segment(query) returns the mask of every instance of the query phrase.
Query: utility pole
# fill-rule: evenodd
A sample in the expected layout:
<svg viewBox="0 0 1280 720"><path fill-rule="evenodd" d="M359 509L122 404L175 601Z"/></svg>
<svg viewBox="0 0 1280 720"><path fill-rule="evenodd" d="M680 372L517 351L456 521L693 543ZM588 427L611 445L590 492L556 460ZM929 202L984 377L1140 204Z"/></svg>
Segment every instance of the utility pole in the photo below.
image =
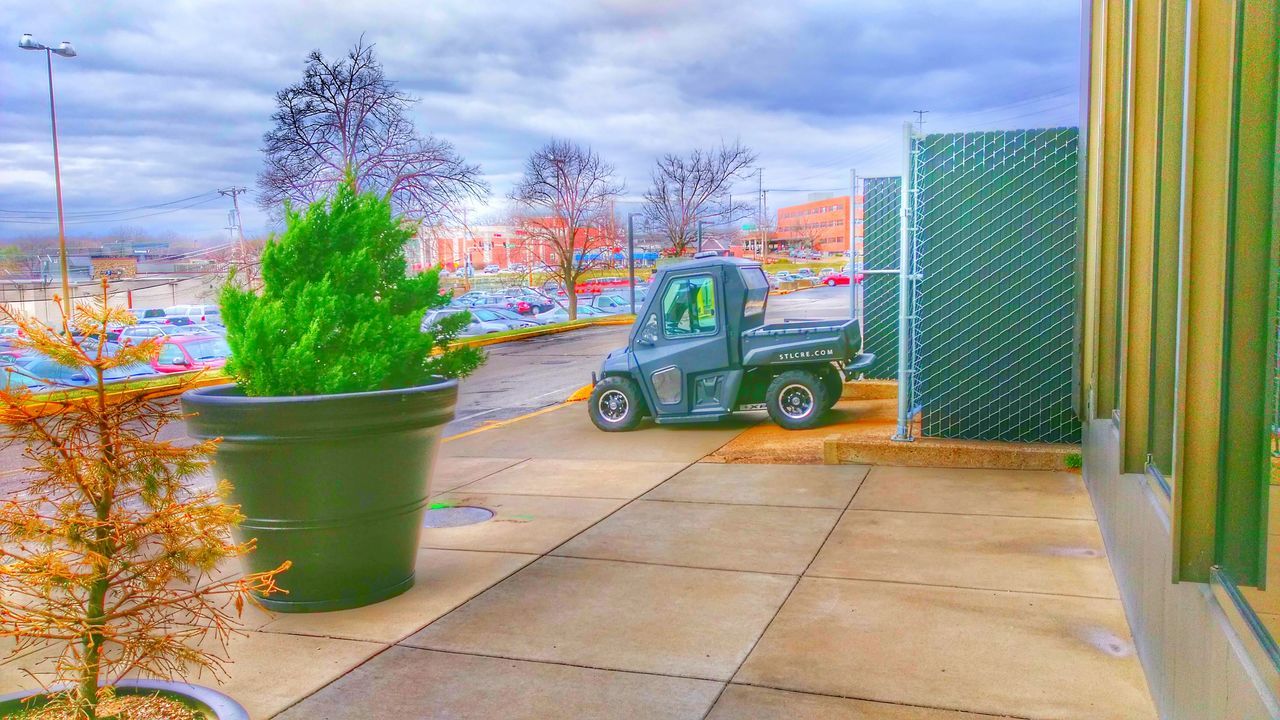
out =
<svg viewBox="0 0 1280 720"><path fill-rule="evenodd" d="M757 228L759 232L760 240L760 255L762 262L767 253L764 225L764 212L765 212L763 183L762 180L762 168L757 168L758 186L758 205L759 209L757 221Z"/></svg>
<svg viewBox="0 0 1280 720"><path fill-rule="evenodd" d="M912 110L917 116L916 124L920 134L923 134L923 125L925 124L924 115L930 111L928 110Z"/></svg>
<svg viewBox="0 0 1280 720"><path fill-rule="evenodd" d="M234 186L226 189L219 189L218 193L223 196L230 196L233 203L232 213L229 218L231 226L229 229L234 231L235 235L232 239L236 244L235 254L238 263L242 265L246 263L244 238L240 212L238 208L238 196L248 191L245 187Z"/></svg>

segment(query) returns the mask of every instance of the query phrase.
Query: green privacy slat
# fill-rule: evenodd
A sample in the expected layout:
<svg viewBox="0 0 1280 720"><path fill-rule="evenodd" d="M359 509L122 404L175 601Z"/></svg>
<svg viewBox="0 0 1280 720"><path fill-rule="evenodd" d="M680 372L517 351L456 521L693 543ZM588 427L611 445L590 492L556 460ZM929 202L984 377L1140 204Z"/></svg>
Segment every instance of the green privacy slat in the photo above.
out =
<svg viewBox="0 0 1280 720"><path fill-rule="evenodd" d="M899 245L901 177L880 177L863 179L864 212L863 237L865 264L867 269L894 269L898 267ZM897 328L898 324L898 279L896 275L873 275L866 276L864 283L865 321L865 346L876 355L876 361L864 371L867 378L882 379L896 379L898 358Z"/></svg>
<svg viewBox="0 0 1280 720"><path fill-rule="evenodd" d="M1077 130L1064 129L937 134L921 138L915 186L920 194L916 219L917 269L923 275L917 295L915 399L923 408L923 435L936 437L1037 442L1080 442L1080 426L1072 410L1072 334L1075 294ZM867 292L868 338L883 332L895 337L897 317L896 279L889 278L880 293ZM897 206L893 202L892 241L882 235L871 241L872 192L867 188L867 265L872 268L871 251L893 252L891 266L896 264ZM896 368L896 351L892 357L882 376L891 378ZM885 350L883 341L870 345L879 354Z"/></svg>

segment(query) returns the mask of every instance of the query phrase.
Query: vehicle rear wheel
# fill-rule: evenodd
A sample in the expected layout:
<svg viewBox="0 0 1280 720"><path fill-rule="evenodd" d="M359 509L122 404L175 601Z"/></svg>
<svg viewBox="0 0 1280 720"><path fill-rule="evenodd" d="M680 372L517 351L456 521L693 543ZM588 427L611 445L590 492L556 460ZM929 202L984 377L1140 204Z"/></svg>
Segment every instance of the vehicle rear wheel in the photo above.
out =
<svg viewBox="0 0 1280 720"><path fill-rule="evenodd" d="M827 394L825 409L830 410L840 399L843 392L843 379L839 371L833 366L826 366L819 371L821 379Z"/></svg>
<svg viewBox="0 0 1280 720"><path fill-rule="evenodd" d="M825 281L825 283L828 287L834 287L836 284L835 280L829 279Z"/></svg>
<svg viewBox="0 0 1280 720"><path fill-rule="evenodd" d="M784 428L793 430L811 428L816 426L827 408L828 393L822 379L815 373L805 370L790 370L777 375L770 384L766 394L766 403L770 417L775 423Z"/></svg>
<svg viewBox="0 0 1280 720"><path fill-rule="evenodd" d="M591 420L598 429L608 432L628 431L636 428L644 415L644 402L636 383L628 377L612 376L603 379L594 387L588 401L588 411Z"/></svg>

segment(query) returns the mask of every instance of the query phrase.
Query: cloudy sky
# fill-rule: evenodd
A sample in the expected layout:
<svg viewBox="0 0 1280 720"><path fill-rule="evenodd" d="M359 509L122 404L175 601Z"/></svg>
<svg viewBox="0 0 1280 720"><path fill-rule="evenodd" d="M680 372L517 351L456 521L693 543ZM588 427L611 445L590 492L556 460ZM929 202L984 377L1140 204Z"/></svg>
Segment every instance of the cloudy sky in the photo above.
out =
<svg viewBox="0 0 1280 720"><path fill-rule="evenodd" d="M897 174L902 121L927 108L926 131L1077 125L1080 0L767 0L378 0L205 0L1 0L0 10L0 157L0 239L53 232L53 180L44 56L15 46L24 31L47 45L70 39L80 55L70 60L54 57L64 189L69 235L104 234L122 226L202 237L223 237L229 203L212 192L229 186L254 186L276 90L299 79L309 50L341 55L363 32L400 88L420 99L413 111L418 128L449 140L465 158L481 165L495 193L491 206L472 209L479 218L499 206L528 152L552 136L590 144L617 167L632 198L643 192L654 156L738 139L758 152L770 208L847 186L849 167L865 175ZM269 222L252 200L243 204L246 233L264 233ZM739 186L754 198L755 178Z"/></svg>

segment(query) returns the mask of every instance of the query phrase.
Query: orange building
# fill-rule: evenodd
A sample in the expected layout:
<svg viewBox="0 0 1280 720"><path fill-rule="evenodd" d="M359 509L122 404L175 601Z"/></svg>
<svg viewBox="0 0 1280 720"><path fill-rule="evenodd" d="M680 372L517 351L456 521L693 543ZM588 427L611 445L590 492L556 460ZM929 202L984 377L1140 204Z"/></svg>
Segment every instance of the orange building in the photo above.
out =
<svg viewBox="0 0 1280 720"><path fill-rule="evenodd" d="M846 252L849 248L850 196L842 196L811 201L807 203L778 208L776 223L776 238L794 249L804 248L831 254ZM858 207L861 213L861 202Z"/></svg>

